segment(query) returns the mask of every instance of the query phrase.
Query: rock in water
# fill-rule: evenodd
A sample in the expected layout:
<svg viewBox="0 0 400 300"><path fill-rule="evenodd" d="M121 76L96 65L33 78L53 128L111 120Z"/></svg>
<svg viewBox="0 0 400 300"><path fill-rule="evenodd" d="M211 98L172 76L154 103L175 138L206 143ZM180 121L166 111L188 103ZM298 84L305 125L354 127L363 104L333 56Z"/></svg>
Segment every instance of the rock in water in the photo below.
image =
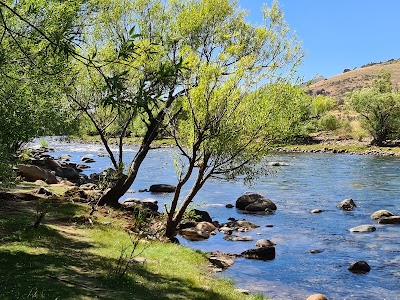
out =
<svg viewBox="0 0 400 300"><path fill-rule="evenodd" d="M379 210L375 212L370 216L372 218L370 219L377 220L383 217L389 217L394 216L394 214L387 210Z"/></svg>
<svg viewBox="0 0 400 300"><path fill-rule="evenodd" d="M321 294L312 294L314 295L310 295L307 299L308 300L328 300L328 299L325 295Z"/></svg>
<svg viewBox="0 0 400 300"><path fill-rule="evenodd" d="M246 258L253 259L262 260L266 261L267 260L271 260L275 259L275 247L261 247L259 248L247 250L241 253L242 256Z"/></svg>
<svg viewBox="0 0 400 300"><path fill-rule="evenodd" d="M346 199L339 203L337 207L343 210L349 211L354 209L353 208L357 207L353 200L354 199L349 198L347 199Z"/></svg>
<svg viewBox="0 0 400 300"><path fill-rule="evenodd" d="M275 204L269 199L268 199L261 195L256 193L248 193L239 197L236 201L236 208L238 209L245 210L253 212L262 212L266 210L267 209L272 210L276 210L277 208Z"/></svg>
<svg viewBox="0 0 400 300"><path fill-rule="evenodd" d="M368 264L367 262L363 261L358 261L350 265L350 266L348 269L348 270L354 273L360 274L367 273L371 270L371 268Z"/></svg>
<svg viewBox="0 0 400 300"><path fill-rule="evenodd" d="M151 185L149 190L151 191L149 192L160 193L170 193L175 192L176 188L176 186L167 184L153 184L155 185Z"/></svg>
<svg viewBox="0 0 400 300"><path fill-rule="evenodd" d="M361 226L357 226L349 229L350 232L356 232L360 233L371 232L376 231L376 227L375 227L371 225L359 225Z"/></svg>

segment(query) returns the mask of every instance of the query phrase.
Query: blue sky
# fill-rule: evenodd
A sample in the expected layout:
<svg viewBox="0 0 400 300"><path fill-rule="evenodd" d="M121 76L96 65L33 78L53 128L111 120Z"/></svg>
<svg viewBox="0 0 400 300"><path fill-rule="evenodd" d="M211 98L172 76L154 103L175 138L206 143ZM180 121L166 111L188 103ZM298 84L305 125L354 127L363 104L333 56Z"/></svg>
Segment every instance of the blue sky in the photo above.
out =
<svg viewBox="0 0 400 300"><path fill-rule="evenodd" d="M285 15L285 20L296 33L302 42L303 48L307 54L303 64L299 70L299 75L304 76L305 80L321 75L328 78L341 73L347 68L351 69L372 62L386 61L393 58L400 59L400 0L280 0L279 4ZM272 0L239 0L239 6L249 11L248 20L257 25L262 24L262 15L261 10L265 2L271 6Z"/></svg>

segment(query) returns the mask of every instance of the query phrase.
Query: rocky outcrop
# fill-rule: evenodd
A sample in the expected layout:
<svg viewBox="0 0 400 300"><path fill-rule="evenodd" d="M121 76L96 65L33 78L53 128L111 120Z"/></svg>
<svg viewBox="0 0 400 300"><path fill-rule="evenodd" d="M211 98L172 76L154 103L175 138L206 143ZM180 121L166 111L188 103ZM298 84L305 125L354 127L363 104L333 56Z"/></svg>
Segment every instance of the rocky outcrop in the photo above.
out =
<svg viewBox="0 0 400 300"><path fill-rule="evenodd" d="M23 177L28 181L33 182L37 180L42 180L49 184L54 184L58 183L58 181L55 175L49 171L45 169L41 168L37 166L24 164L19 164L15 166L18 170L19 174Z"/></svg>
<svg viewBox="0 0 400 300"><path fill-rule="evenodd" d="M363 233L376 231L376 227L375 227L371 225L361 225L349 229L350 232L357 233Z"/></svg>
<svg viewBox="0 0 400 300"><path fill-rule="evenodd" d="M149 192L158 193L170 193L175 192L176 188L176 186L167 184L153 184L155 185L151 185L149 189L151 191Z"/></svg>
<svg viewBox="0 0 400 300"><path fill-rule="evenodd" d="M275 259L275 247L261 247L259 248L258 248L247 250L241 253L242 256L246 258L266 261L267 260L271 260Z"/></svg>
<svg viewBox="0 0 400 300"><path fill-rule="evenodd" d="M241 196L236 200L236 205L235 203L236 208L242 210L250 212L268 212L275 211L277 208L274 202L259 194L255 193L248 193Z"/></svg>
<svg viewBox="0 0 400 300"><path fill-rule="evenodd" d="M348 198L339 203L337 206L339 208L346 211L350 211L357 207L353 199L349 198Z"/></svg>
<svg viewBox="0 0 400 300"><path fill-rule="evenodd" d="M357 261L349 266L348 270L354 273L359 274L368 273L371 269L367 262L363 261Z"/></svg>

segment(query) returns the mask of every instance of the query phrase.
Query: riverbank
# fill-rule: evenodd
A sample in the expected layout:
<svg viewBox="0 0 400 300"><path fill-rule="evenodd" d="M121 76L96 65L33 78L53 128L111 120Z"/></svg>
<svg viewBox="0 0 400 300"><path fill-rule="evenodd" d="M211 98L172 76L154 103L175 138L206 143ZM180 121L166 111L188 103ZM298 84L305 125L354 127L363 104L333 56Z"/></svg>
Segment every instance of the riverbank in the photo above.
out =
<svg viewBox="0 0 400 300"><path fill-rule="evenodd" d="M236 290L232 282L214 276L209 267L205 253L179 245L143 239L135 246L137 238L126 230L133 224L127 223L130 217L120 216L121 212L108 209L97 211L90 216L91 208L87 205L71 202L59 197L52 197L48 199L8 197L3 193L0 199L0 276L0 299L188 299L236 299L265 299L260 296L246 295ZM49 186L45 187L61 194L63 188ZM44 219L34 228L41 214L44 214Z"/></svg>
<svg viewBox="0 0 400 300"><path fill-rule="evenodd" d="M370 139L356 140L348 136L341 137L325 132L320 132L310 136L310 138L307 143L288 145L274 148L274 151L279 152L287 152L322 153L349 154L385 156L400 156L400 149L399 145L395 144L384 147L372 146L370 145L371 141ZM69 137L71 141L82 143L91 143L102 144L99 138L95 136L85 136L83 137ZM174 147L174 140L165 138L161 139L155 140L152 145L153 148ZM131 138L126 138L125 145L132 146L136 146L140 144L142 138L136 137ZM117 144L117 139L111 139L110 144Z"/></svg>

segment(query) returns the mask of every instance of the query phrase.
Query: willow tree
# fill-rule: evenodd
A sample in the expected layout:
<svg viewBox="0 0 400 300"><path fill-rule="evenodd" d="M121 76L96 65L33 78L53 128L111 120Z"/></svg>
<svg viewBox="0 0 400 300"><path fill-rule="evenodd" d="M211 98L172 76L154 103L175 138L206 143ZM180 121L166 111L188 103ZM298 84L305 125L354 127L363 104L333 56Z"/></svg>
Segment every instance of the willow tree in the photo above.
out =
<svg viewBox="0 0 400 300"><path fill-rule="evenodd" d="M381 146L389 139L398 137L400 128L400 93L394 90L391 81L391 74L383 69L381 73L373 82L372 87L354 91L350 96L350 104L354 110L360 114L363 127L370 133L373 138L371 144Z"/></svg>
<svg viewBox="0 0 400 300"><path fill-rule="evenodd" d="M295 36L290 35L289 28L277 3L264 8L264 26L256 27L245 21L245 13L237 8L235 3L225 0L209 1L190 1L181 4L173 29L181 33L186 44L180 52L187 68L184 72L183 96L175 102L169 118L170 134L174 137L181 156L177 187L169 210L165 235L169 238L175 234L175 229L195 196L209 178L241 179L250 182L266 172L261 162L275 140L283 141L302 120L305 95L298 89L290 85L289 81L293 79L295 69L303 56ZM186 195L182 192L193 175L194 182ZM254 92L262 83L266 87L258 92Z"/></svg>

